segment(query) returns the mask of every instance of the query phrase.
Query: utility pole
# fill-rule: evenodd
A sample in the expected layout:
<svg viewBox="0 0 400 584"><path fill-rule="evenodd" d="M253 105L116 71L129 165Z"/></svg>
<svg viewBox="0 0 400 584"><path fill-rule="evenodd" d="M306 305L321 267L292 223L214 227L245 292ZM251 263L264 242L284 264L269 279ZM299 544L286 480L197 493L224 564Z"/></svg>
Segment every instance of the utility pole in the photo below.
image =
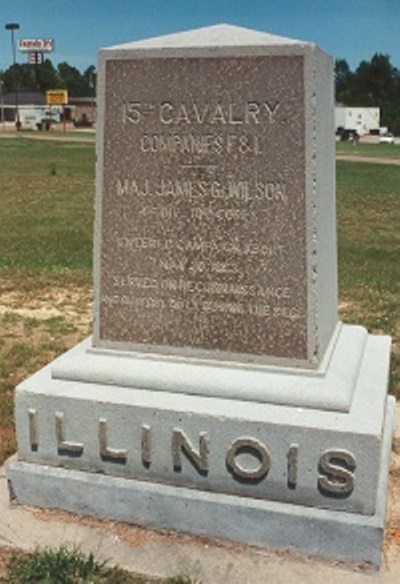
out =
<svg viewBox="0 0 400 584"><path fill-rule="evenodd" d="M16 119L16 128L18 132L20 129L19 103L18 88L18 83L16 65L16 52L15 39L14 32L20 28L20 25L17 23L9 23L5 25L5 29L11 31L11 39L12 51L14 70L14 89L15 97Z"/></svg>
<svg viewBox="0 0 400 584"><path fill-rule="evenodd" d="M1 117L3 128L4 130L5 128L4 109L4 83L3 79L0 79L1 100Z"/></svg>

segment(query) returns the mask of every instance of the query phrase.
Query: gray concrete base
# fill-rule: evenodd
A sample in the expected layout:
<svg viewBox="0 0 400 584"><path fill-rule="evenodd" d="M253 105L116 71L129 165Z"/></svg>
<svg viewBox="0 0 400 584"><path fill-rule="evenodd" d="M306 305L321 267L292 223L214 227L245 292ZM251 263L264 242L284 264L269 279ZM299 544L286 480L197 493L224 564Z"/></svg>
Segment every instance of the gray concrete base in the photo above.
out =
<svg viewBox="0 0 400 584"><path fill-rule="evenodd" d="M354 384L349 412L341 412L166 391L158 391L54 376L52 363L21 384L16 391L16 422L19 460L9 465L8 474L13 494L21 503L62 509L137 524L218 537L275 548L288 548L345 561L379 563L384 523L388 471L393 423L394 399L387 397L390 338L367 335ZM115 354L111 360L114 373L125 366L125 358ZM73 351L62 358L65 367L71 355L71 371L76 370ZM358 343L348 343L348 352L357 351ZM299 378L292 372L294 386ZM152 375L161 377L155 369Z"/></svg>
<svg viewBox="0 0 400 584"><path fill-rule="evenodd" d="M0 466L0 548L5 547L33 551L38 548L66 546L70 548L77 548L87 555L92 554L97 559L142 575L143 579L164 578L184 574L196 581L206 584L266 584L307 584L311 582L327 584L394 584L400 582L400 553L394 539L385 537L380 571L361 564L350 564L309 557L295 552L274 550L270 548L249 545L173 532L166 530L154 530L124 523L84 518L80 515L10 504L5 468ZM393 489L389 490L392 496L388 505L390 512L388 519L390 528L398 524L395 490L399 486L395 475L400 469L400 456L392 453L393 477Z"/></svg>
<svg viewBox="0 0 400 584"><path fill-rule="evenodd" d="M15 461L9 463L7 469L11 496L20 503L41 507L61 509L84 515L105 518L145 526L177 530L192 534L212 536L275 549L291 549L310 554L343 561L369 563L378 567L380 563L386 505L391 441L394 412L394 399L388 401L387 427L377 498L376 514L368 516L248 498L127 479Z"/></svg>
<svg viewBox="0 0 400 584"><path fill-rule="evenodd" d="M375 515L376 497L383 454L382 443L383 430L387 427L386 394L390 348L389 338L368 335L353 392L354 396L349 413L319 410L159 391L52 378L53 363L19 385L16 392L16 422L19 460L35 464L57 466L83 471L240 496L370 515ZM124 368L124 360L116 356L112 368ZM294 387L298 377L292 373ZM325 460L325 470L321 469L321 460Z"/></svg>

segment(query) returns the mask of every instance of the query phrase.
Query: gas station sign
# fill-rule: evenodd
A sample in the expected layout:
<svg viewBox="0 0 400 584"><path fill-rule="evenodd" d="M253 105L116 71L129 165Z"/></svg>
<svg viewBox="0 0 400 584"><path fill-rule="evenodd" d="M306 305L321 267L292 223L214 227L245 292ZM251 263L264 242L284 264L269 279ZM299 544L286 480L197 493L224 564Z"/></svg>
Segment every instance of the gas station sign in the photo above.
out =
<svg viewBox="0 0 400 584"><path fill-rule="evenodd" d="M66 90L50 90L46 92L46 97L47 105L66 105L68 102L68 91Z"/></svg>
<svg viewBox="0 0 400 584"><path fill-rule="evenodd" d="M18 47L19 51L24 52L52 52L54 49L54 39L18 39Z"/></svg>

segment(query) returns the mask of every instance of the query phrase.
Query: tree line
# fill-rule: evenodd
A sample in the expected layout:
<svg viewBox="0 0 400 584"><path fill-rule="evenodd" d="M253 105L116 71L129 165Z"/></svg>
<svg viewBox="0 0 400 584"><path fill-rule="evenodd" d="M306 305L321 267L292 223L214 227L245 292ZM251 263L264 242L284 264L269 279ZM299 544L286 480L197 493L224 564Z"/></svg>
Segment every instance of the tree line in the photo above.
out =
<svg viewBox="0 0 400 584"><path fill-rule="evenodd" d="M400 71L392 65L388 55L376 53L369 61L362 61L353 72L345 59L340 59L335 61L335 79L336 103L347 106L374 107L379 107L381 116L381 126L386 126L395 134L400 135Z"/></svg>
<svg viewBox="0 0 400 584"><path fill-rule="evenodd" d="M353 72L345 59L338 59L335 63L335 81L336 103L347 106L379 107L381 111L381 126L387 126L393 133L400 134L400 71L392 65L388 55L377 53L368 61L362 61ZM43 93L51 89L67 89L70 96L75 97L91 97L95 95L96 77L96 71L93 65L89 67L83 72L65 62L60 63L55 68L50 59L46 59L40 64L17 64L0 73L3 84L3 93L12 93L17 82L19 92L33 92L38 91Z"/></svg>
<svg viewBox="0 0 400 584"><path fill-rule="evenodd" d="M48 90L63 89L67 89L70 96L75 97L91 97L95 94L96 78L96 71L93 65L88 67L83 73L66 62L63 62L54 67L50 59L45 59L41 64L16 64L11 66L3 72L0 72L0 76L3 82L3 94L14 93L16 84L19 92L39 92L43 94Z"/></svg>

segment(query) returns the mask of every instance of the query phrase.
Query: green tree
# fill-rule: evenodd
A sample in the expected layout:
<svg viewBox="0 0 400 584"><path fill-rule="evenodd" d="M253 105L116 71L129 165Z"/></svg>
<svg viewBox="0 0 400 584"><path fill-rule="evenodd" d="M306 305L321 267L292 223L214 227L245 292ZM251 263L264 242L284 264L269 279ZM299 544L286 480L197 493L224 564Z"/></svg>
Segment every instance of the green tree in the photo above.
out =
<svg viewBox="0 0 400 584"><path fill-rule="evenodd" d="M42 93L52 89L67 89L70 95L76 97L88 97L93 96L96 82L96 71L94 66L88 67L83 74L76 68L65 62L59 64L57 68L54 67L50 59L45 59L43 63L39 64L18 64L10 66L7 70L2 73L4 85L4 93L12 93L15 89L15 83L17 82L19 91L23 92L34 91L38 91Z"/></svg>
<svg viewBox="0 0 400 584"><path fill-rule="evenodd" d="M96 87L97 77L96 69L94 65L91 65L84 71L83 76L84 77L87 84L88 91L87 96L94 96L96 91Z"/></svg>
<svg viewBox="0 0 400 584"><path fill-rule="evenodd" d="M47 59L41 64L34 65L30 64L18 64L10 66L4 73L3 77L4 83L4 93L11 93L15 91L15 83L20 92L37 91L44 93L50 89L56 89L60 87L60 80L50 60Z"/></svg>
<svg viewBox="0 0 400 584"><path fill-rule="evenodd" d="M347 104L350 98L353 84L354 80L354 75L351 70L346 60L340 59L335 61L335 79L336 103Z"/></svg>
<svg viewBox="0 0 400 584"><path fill-rule="evenodd" d="M348 66L347 62L343 60L336 61L335 68L336 96L337 102L350 106L379 107L381 112L381 125L389 127L394 133L400 134L400 72L392 64L388 55L377 53L368 61L362 61L353 74Z"/></svg>
<svg viewBox="0 0 400 584"><path fill-rule="evenodd" d="M381 110L381 125L386 126L396 133L400 130L400 75L398 70L391 64L389 56L376 53L372 58L370 62L362 61L357 69L355 73L355 79L354 96L359 99L360 105L373 106L378 106Z"/></svg>
<svg viewBox="0 0 400 584"><path fill-rule="evenodd" d="M396 89L398 73L395 67L391 65L389 56L376 53L370 61L362 61L356 70L354 78L353 95L353 99L358 99L360 105L373 106L378 102L384 104L396 99Z"/></svg>
<svg viewBox="0 0 400 584"><path fill-rule="evenodd" d="M33 78L32 71L28 65L21 65L17 64L11 66L5 71L3 76L4 86L4 93L13 93L17 85L18 90L28 91L36 91L34 76Z"/></svg>
<svg viewBox="0 0 400 584"><path fill-rule="evenodd" d="M58 64L58 72L59 76L63 83L63 87L67 88L70 95L74 97L86 97L90 95L89 90L88 82L86 78L82 75L78 69L72 66L65 62Z"/></svg>
<svg viewBox="0 0 400 584"><path fill-rule="evenodd" d="M50 59L46 59L42 64L35 66L30 66L35 68L35 76L37 84L38 89L43 93L49 90L56 89L64 89L65 86L57 71L54 67Z"/></svg>

